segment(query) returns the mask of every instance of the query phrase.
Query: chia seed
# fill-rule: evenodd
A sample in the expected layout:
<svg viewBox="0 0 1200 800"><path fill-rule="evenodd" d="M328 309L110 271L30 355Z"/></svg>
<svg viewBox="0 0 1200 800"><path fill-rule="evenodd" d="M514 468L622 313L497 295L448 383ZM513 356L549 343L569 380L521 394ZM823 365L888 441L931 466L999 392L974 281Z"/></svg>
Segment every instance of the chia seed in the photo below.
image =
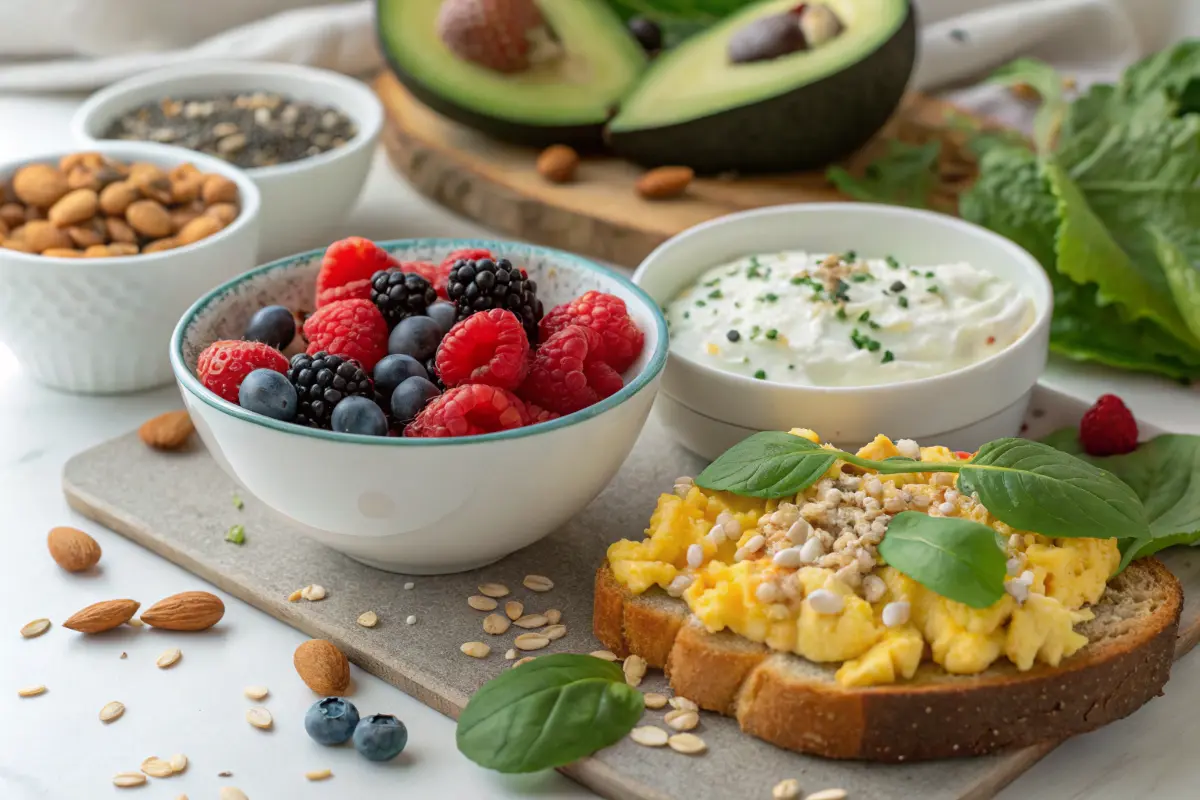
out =
<svg viewBox="0 0 1200 800"><path fill-rule="evenodd" d="M316 105L267 91L183 99L167 98L135 108L112 123L103 136L108 139L149 141L174 145L215 156L242 168L257 168L298 161L342 147L358 134L356 125L345 113L335 107Z"/></svg>

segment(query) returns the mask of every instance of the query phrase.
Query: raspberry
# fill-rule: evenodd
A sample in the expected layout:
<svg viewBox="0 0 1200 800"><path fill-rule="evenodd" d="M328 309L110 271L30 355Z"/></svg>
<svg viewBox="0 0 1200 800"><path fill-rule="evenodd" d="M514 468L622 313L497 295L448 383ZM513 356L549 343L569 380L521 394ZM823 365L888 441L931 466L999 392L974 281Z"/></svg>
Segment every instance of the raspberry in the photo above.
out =
<svg viewBox="0 0 1200 800"><path fill-rule="evenodd" d="M198 357L196 373L203 385L227 401L238 404L240 384L251 371L263 368L286 374L288 367L287 359L277 350L263 343L232 340L222 340L209 345Z"/></svg>
<svg viewBox="0 0 1200 800"><path fill-rule="evenodd" d="M491 251L483 248L464 248L453 251L444 258L440 265L434 268L434 277L427 277L433 284L439 296L443 299L449 300L448 285L450 272L459 260L471 260L484 258L495 259Z"/></svg>
<svg viewBox="0 0 1200 800"><path fill-rule="evenodd" d="M525 407L520 398L505 389L482 384L470 384L450 389L432 400L405 429L405 436L426 438L476 435L521 427L528 423Z"/></svg>
<svg viewBox="0 0 1200 800"><path fill-rule="evenodd" d="M304 324L304 334L309 343L306 351L310 356L321 351L357 361L369 372L387 352L388 326L379 310L370 300L353 299L339 301L319 308Z"/></svg>
<svg viewBox="0 0 1200 800"><path fill-rule="evenodd" d="M520 385L528 371L529 343L521 322L512 312L502 309L494 309L475 314L454 325L442 341L436 355L436 371L446 386L478 383L513 389Z"/></svg>
<svg viewBox="0 0 1200 800"><path fill-rule="evenodd" d="M628 314L624 301L617 296L592 290L567 303L552 308L539 323L540 340L545 341L552 335L569 325L581 325L590 328L602 336L603 343L598 357L619 373L627 370L641 353L644 343L644 335Z"/></svg>
<svg viewBox="0 0 1200 800"><path fill-rule="evenodd" d="M532 403L525 403L527 415L529 419L528 425L532 425L548 421L559 418L561 415L555 412L544 409Z"/></svg>
<svg viewBox="0 0 1200 800"><path fill-rule="evenodd" d="M1080 440L1086 453L1095 456L1104 456L1128 453L1136 449L1139 435L1136 420L1120 398L1110 393L1100 397L1095 404L1084 414L1080 426Z"/></svg>
<svg viewBox="0 0 1200 800"><path fill-rule="evenodd" d="M528 377L519 390L522 398L557 414L568 414L591 405L621 389L624 384L620 375L598 357L603 345L600 335L588 327L570 325L551 335L534 354Z"/></svg>
<svg viewBox="0 0 1200 800"><path fill-rule="evenodd" d="M326 250L316 282L317 306L319 308L331 302L347 299L370 299L370 279L375 272L396 267L398 263L387 253L370 240L360 237L349 237L333 243ZM340 292L333 291L354 283L354 288L347 288ZM358 281L366 281L366 289L362 288Z"/></svg>

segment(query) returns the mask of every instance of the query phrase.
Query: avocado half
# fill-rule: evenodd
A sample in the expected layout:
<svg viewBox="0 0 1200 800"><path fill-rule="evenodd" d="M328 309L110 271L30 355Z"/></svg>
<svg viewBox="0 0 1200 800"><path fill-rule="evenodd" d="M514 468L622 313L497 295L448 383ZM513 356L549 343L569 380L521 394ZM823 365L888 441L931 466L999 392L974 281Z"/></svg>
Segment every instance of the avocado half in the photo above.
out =
<svg viewBox="0 0 1200 800"><path fill-rule="evenodd" d="M840 35L818 47L752 63L731 63L728 53L730 39L750 22L797 8L799 0L767 0L752 4L658 58L606 128L608 143L618 154L647 166L683 164L703 173L789 171L821 168L856 151L878 131L897 108L913 68L916 54L916 19L909 0L825 0L845 26Z"/></svg>
<svg viewBox="0 0 1200 800"><path fill-rule="evenodd" d="M437 36L436 21L442 0L377 0L377 26L382 50L398 79L422 102L447 117L499 139L538 148L561 142L586 149L603 145L602 128L645 69L647 55L604 0L541 0L541 13L560 42L565 56L518 73L499 73L456 57Z"/></svg>

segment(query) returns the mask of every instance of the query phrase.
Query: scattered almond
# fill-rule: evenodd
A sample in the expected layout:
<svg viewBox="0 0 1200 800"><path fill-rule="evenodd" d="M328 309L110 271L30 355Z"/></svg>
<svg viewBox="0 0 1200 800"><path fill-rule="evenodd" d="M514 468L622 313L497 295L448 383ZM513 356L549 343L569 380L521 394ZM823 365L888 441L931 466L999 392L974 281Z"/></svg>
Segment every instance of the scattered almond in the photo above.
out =
<svg viewBox="0 0 1200 800"><path fill-rule="evenodd" d="M273 718L268 709L261 707L254 707L247 711L246 716L247 722L254 727L265 730L270 729L273 724Z"/></svg>
<svg viewBox="0 0 1200 800"><path fill-rule="evenodd" d="M125 788L135 787L145 784L147 779L145 775L139 772L122 772L114 776L113 781L114 785L118 787Z"/></svg>
<svg viewBox="0 0 1200 800"><path fill-rule="evenodd" d="M569 146L558 144L546 148L539 156L536 162L536 168L538 173L550 182L561 183L570 181L574 176L580 161L578 153Z"/></svg>
<svg viewBox="0 0 1200 800"><path fill-rule="evenodd" d="M107 723L114 721L123 715L125 707L120 701L114 701L103 706L99 713L100 722Z"/></svg>
<svg viewBox="0 0 1200 800"><path fill-rule="evenodd" d="M173 776L175 771L168 762L155 756L151 756L142 762L141 771L147 775L158 778L163 778Z"/></svg>
<svg viewBox="0 0 1200 800"><path fill-rule="evenodd" d="M236 184L231 180L220 175L211 174L206 177L202 186L201 196L205 204L209 205L221 203L235 203L238 198L238 190Z"/></svg>
<svg viewBox="0 0 1200 800"><path fill-rule="evenodd" d="M236 787L227 786L220 788L218 795L218 800L249 800L246 794Z"/></svg>
<svg viewBox="0 0 1200 800"><path fill-rule="evenodd" d="M707 747L703 740L699 737L690 733L679 733L669 737L667 744L671 749L684 754L700 754L706 751ZM812 795L808 800L812 800Z"/></svg>
<svg viewBox="0 0 1200 800"><path fill-rule="evenodd" d="M698 711L698 705L693 701L685 697L677 696L670 698L669 703L672 709L679 710L683 710Z"/></svg>
<svg viewBox="0 0 1200 800"><path fill-rule="evenodd" d="M225 608L220 598L208 592L200 591L189 591L170 596L155 604L141 614L142 621L153 627L166 630L191 632L205 630L216 624L223 616Z"/></svg>
<svg viewBox="0 0 1200 800"><path fill-rule="evenodd" d="M127 599L118 599L99 602L85 608L70 617L63 623L63 627L87 634L95 634L116 628L128 621L138 610L140 603Z"/></svg>
<svg viewBox="0 0 1200 800"><path fill-rule="evenodd" d="M42 635L51 627L51 623L49 619L41 618L30 622L21 628L20 633L23 638L35 638Z"/></svg>
<svg viewBox="0 0 1200 800"><path fill-rule="evenodd" d="M499 583L484 583L477 588L482 595L492 598L500 598L508 595L510 591L507 586Z"/></svg>
<svg viewBox="0 0 1200 800"><path fill-rule="evenodd" d="M664 722L676 731L686 731L694 729L699 723L699 716L696 711L683 709L673 709L664 716Z"/></svg>
<svg viewBox="0 0 1200 800"><path fill-rule="evenodd" d="M482 642L474 641L463 643L460 647L461 652L471 657L480 659L485 658L490 654L490 647Z"/></svg>
<svg viewBox="0 0 1200 800"><path fill-rule="evenodd" d="M194 425L187 411L182 409L163 413L143 423L138 432L142 442L153 448L163 450L176 450L186 444L194 430Z"/></svg>
<svg viewBox="0 0 1200 800"><path fill-rule="evenodd" d="M86 221L94 217L98 204L98 195L92 188L79 188L68 193L58 200L47 212L47 220L59 228L66 228Z"/></svg>
<svg viewBox="0 0 1200 800"><path fill-rule="evenodd" d="M514 600L515 601L508 601L505 605L505 614L509 619L514 621L518 619L523 615L524 607L522 603Z"/></svg>
<svg viewBox="0 0 1200 800"><path fill-rule="evenodd" d="M98 203L101 210L109 216L123 216L130 205L141 197L140 192L133 184L127 181L117 181L106 186L99 194Z"/></svg>
<svg viewBox="0 0 1200 800"><path fill-rule="evenodd" d="M249 686L244 689L244 695L251 700L261 700L268 696L269 692L268 688L264 686Z"/></svg>
<svg viewBox="0 0 1200 800"><path fill-rule="evenodd" d="M293 603L298 602L302 599L303 595L303 589L299 589L292 592L288 597L288 601Z"/></svg>
<svg viewBox="0 0 1200 800"><path fill-rule="evenodd" d="M566 635L567 631L566 627L562 625L550 625L539 632L544 636L550 640L553 641L560 639Z"/></svg>
<svg viewBox="0 0 1200 800"><path fill-rule="evenodd" d="M684 193L694 177L694 172L691 168L675 166L665 166L648 171L640 177L635 186L637 193L645 199L654 200L674 198Z"/></svg>
<svg viewBox="0 0 1200 800"><path fill-rule="evenodd" d="M168 762L175 774L185 771L188 765L188 758L183 754L174 754L168 760Z"/></svg>
<svg viewBox="0 0 1200 800"><path fill-rule="evenodd" d="M667 745L669 738L668 733L660 728L648 725L636 727L630 731L630 737L635 743L649 747L659 747Z"/></svg>
<svg viewBox="0 0 1200 800"><path fill-rule="evenodd" d="M795 800L800 797L801 792L799 781L793 778L789 778L781 781L772 788L772 796L773 800Z"/></svg>
<svg viewBox="0 0 1200 800"><path fill-rule="evenodd" d="M516 658L517 652L515 649L511 648L505 652L504 658L507 660L513 660Z"/></svg>
<svg viewBox="0 0 1200 800"><path fill-rule="evenodd" d="M645 675L647 668L647 662L641 656L635 655L631 655L624 660L623 667L623 671L628 685L636 687L640 684Z"/></svg>
<svg viewBox="0 0 1200 800"><path fill-rule="evenodd" d="M47 537L47 546L52 557L60 567L70 572L83 572L98 564L102 554L100 546L90 535L74 527L59 526L51 529Z"/></svg>
<svg viewBox="0 0 1200 800"><path fill-rule="evenodd" d="M512 669L518 667L535 659L535 657L531 656L527 656L517 660L512 664Z"/></svg>
<svg viewBox="0 0 1200 800"><path fill-rule="evenodd" d="M310 781L321 781L329 778L333 775L330 769L323 769L321 770L310 771L305 773L305 778Z"/></svg>
<svg viewBox="0 0 1200 800"><path fill-rule="evenodd" d="M310 585L301 590L301 595L303 599L314 602L318 602L325 599L327 595L327 591L323 586L317 585Z"/></svg>
<svg viewBox="0 0 1200 800"><path fill-rule="evenodd" d="M181 245L191 244L219 232L222 228L220 221L213 216L201 215L186 223L175 236Z"/></svg>
<svg viewBox="0 0 1200 800"><path fill-rule="evenodd" d="M550 639L537 633L526 633L517 636L514 641L514 645L518 649L527 651L541 649L549 645Z"/></svg>
<svg viewBox="0 0 1200 800"><path fill-rule="evenodd" d="M180 660L182 651L178 648L170 648L162 653L156 661L156 666L162 669L170 668Z"/></svg>
<svg viewBox="0 0 1200 800"><path fill-rule="evenodd" d="M663 708L667 703L667 697L659 693L647 693L644 697L644 703L646 708L654 710Z"/></svg>
<svg viewBox="0 0 1200 800"><path fill-rule="evenodd" d="M301 644L294 653L294 665L297 672L308 687L316 693L323 696L342 695L348 687L350 677L348 660L342 651L330 641L321 639L312 639Z"/></svg>
<svg viewBox="0 0 1200 800"><path fill-rule="evenodd" d="M468 597L468 605L475 610L484 611L492 611L496 609L498 604L493 598L482 595L473 595Z"/></svg>
<svg viewBox="0 0 1200 800"><path fill-rule="evenodd" d="M44 685L35 685L24 687L18 690L18 696L24 698L32 697L44 694L47 690Z"/></svg>
<svg viewBox="0 0 1200 800"><path fill-rule="evenodd" d="M369 628L374 628L378 623L378 617L376 613L371 610L360 615L357 619L357 624L362 627Z"/></svg>
<svg viewBox="0 0 1200 800"><path fill-rule="evenodd" d="M845 789L838 788L832 788L828 789L824 789L809 795L805 800L844 800L849 796Z"/></svg>
<svg viewBox="0 0 1200 800"><path fill-rule="evenodd" d="M543 627L548 621L546 617L540 614L531 614L525 615L513 621L513 624L521 628L529 629Z"/></svg>
<svg viewBox="0 0 1200 800"><path fill-rule="evenodd" d="M509 629L511 622L508 618L499 614L493 613L487 616L483 621L483 628L484 632L492 635L500 635L504 633Z"/></svg>
<svg viewBox="0 0 1200 800"><path fill-rule="evenodd" d="M554 588L554 584L552 580L542 575L531 574L524 577L523 584L527 589L537 592L547 592Z"/></svg>
<svg viewBox="0 0 1200 800"><path fill-rule="evenodd" d="M17 170L12 179L12 188L18 199L25 204L45 209L53 205L70 190L65 175L59 170L49 164L30 164Z"/></svg>
<svg viewBox="0 0 1200 800"><path fill-rule="evenodd" d="M170 236L173 229L169 213L163 205L155 200L145 199L135 201L128 206L125 213L125 219L133 229L144 236L156 239Z"/></svg>
<svg viewBox="0 0 1200 800"><path fill-rule="evenodd" d="M619 660L618 656L610 651L606 650L597 650L590 653L591 656L612 662Z"/></svg>
<svg viewBox="0 0 1200 800"><path fill-rule="evenodd" d="M560 610L552 608L546 611L544 615L549 623L554 624L560 623L562 616L562 614Z"/></svg>

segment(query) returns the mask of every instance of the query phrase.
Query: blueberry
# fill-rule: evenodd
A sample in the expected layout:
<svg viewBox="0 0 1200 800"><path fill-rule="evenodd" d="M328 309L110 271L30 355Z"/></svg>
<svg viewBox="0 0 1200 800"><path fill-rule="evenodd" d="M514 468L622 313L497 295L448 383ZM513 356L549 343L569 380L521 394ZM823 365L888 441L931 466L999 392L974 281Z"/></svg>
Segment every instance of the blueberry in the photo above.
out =
<svg viewBox="0 0 1200 800"><path fill-rule="evenodd" d="M386 435L388 427L386 417L382 409L371 399L359 396L353 396L342 399L334 408L331 418L332 431L338 432L380 436Z"/></svg>
<svg viewBox="0 0 1200 800"><path fill-rule="evenodd" d="M439 392L436 386L424 377L416 376L403 381L392 394L390 405L393 416L397 422L404 423L411 421Z"/></svg>
<svg viewBox="0 0 1200 800"><path fill-rule="evenodd" d="M449 331L456 321L456 306L452 303L444 301L438 301L427 308L426 313L429 317L436 321L443 331L443 334Z"/></svg>
<svg viewBox="0 0 1200 800"><path fill-rule="evenodd" d="M379 361L375 367L373 375L376 389L383 397L385 403L397 387L409 377L415 377L428 378L428 374L424 366L410 355L397 354L387 356Z"/></svg>
<svg viewBox="0 0 1200 800"><path fill-rule="evenodd" d="M290 344L296 333L295 319L290 310L283 306L275 305L262 308L253 315L246 328L244 338L249 341L258 341L282 350Z"/></svg>
<svg viewBox="0 0 1200 800"><path fill-rule="evenodd" d="M434 354L443 335L442 327L432 317L422 316L414 316L402 320L391 333L388 342L388 350L390 354L402 354L411 356L419 361L423 361Z"/></svg>
<svg viewBox="0 0 1200 800"><path fill-rule="evenodd" d="M315 741L324 745L338 745L350 740L360 719L359 713L353 703L342 697L327 697L313 704L306 713L304 723L306 732Z"/></svg>
<svg viewBox="0 0 1200 800"><path fill-rule="evenodd" d="M374 761L388 761L402 752L407 742L408 736L406 726L395 716L383 714L375 714L362 719L353 732L353 741L356 750L367 759Z"/></svg>
<svg viewBox="0 0 1200 800"><path fill-rule="evenodd" d="M249 373L239 387L239 405L248 410L280 421L291 421L297 416L298 396L294 386L285 375L270 369L256 369Z"/></svg>

